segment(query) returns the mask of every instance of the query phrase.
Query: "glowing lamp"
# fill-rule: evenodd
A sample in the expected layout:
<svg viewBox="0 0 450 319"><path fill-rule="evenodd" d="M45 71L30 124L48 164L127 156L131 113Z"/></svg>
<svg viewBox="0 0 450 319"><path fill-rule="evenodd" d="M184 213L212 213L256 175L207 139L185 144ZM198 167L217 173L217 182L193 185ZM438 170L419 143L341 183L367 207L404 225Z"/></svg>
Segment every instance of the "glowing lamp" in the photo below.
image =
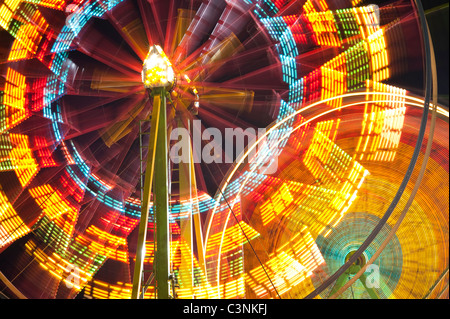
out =
<svg viewBox="0 0 450 319"><path fill-rule="evenodd" d="M166 55L160 46L154 45L150 49L148 54L143 64L142 79L145 88L149 89L156 88L160 88L173 87L175 80L175 76L173 68L171 63Z"/></svg>

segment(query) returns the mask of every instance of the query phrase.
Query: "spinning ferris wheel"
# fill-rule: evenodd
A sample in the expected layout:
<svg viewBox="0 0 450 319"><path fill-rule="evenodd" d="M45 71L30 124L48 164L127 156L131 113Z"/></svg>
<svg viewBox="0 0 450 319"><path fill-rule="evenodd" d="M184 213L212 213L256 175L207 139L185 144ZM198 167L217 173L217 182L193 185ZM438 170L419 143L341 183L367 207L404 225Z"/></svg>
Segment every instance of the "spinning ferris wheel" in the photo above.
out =
<svg viewBox="0 0 450 319"><path fill-rule="evenodd" d="M312 0L0 0L0 62L0 287L3 296L25 298L436 298L448 295L448 109L431 97L433 52L420 3L414 1ZM186 160L176 161L180 144Z"/></svg>

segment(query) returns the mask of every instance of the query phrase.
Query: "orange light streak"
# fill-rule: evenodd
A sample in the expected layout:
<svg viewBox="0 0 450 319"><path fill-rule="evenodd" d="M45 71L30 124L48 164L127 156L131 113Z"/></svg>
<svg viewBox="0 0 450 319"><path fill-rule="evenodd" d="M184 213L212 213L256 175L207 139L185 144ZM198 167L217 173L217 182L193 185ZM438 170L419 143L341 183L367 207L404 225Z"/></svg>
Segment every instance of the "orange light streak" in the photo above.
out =
<svg viewBox="0 0 450 319"><path fill-rule="evenodd" d="M315 107L323 103L326 103L334 99L366 96L369 95L382 94L384 98L389 97L396 97L400 95L395 93L371 92L362 93L360 92L353 92L329 98L322 101L316 101L300 109L278 122L269 129L252 145L248 147L247 151L238 158L233 168L228 175L227 180L223 184L215 205L212 211L212 216L215 216L216 212L219 207L218 203L222 200L222 195L225 191L234 175L239 167L248 156L256 148L258 144L265 140L270 133L294 117ZM321 117L339 110L354 106L360 105L364 102L356 102L352 103L348 103L338 108L327 110L317 115L312 117L293 128L293 130L281 137L278 141L281 141L287 138L293 133ZM424 100L410 96L406 96L406 98L414 102L408 102L408 105L420 107L423 107ZM237 194L239 195L257 166L254 165L247 177L241 184ZM209 235L214 218L211 217L207 225L206 237L207 241L205 245L207 247L210 235ZM438 106L438 112L448 117L449 113ZM228 212L228 216L225 221L224 229L226 229L228 224L230 212ZM218 270L216 275L217 281L220 277L220 267L217 266ZM220 290L215 293L216 298L221 298ZM382 102L386 100L375 100L371 102ZM276 143L270 149L271 152L276 147ZM235 200L231 206L233 207L236 202ZM219 266L220 266L220 258L218 261Z"/></svg>
<svg viewBox="0 0 450 319"><path fill-rule="evenodd" d="M26 100L25 95L27 87L26 82L25 84L26 77L13 69L8 67L6 74L6 81L4 95L4 105L0 105L5 108L5 121L0 128L0 132L8 130L12 128L21 122L29 116L29 112L26 106Z"/></svg>
<svg viewBox="0 0 450 319"><path fill-rule="evenodd" d="M15 210L13 206L9 201L6 195L0 186L0 247L3 247L21 237L29 233L30 229L23 221L20 217Z"/></svg>
<svg viewBox="0 0 450 319"><path fill-rule="evenodd" d="M28 136L19 134L10 134L10 138L13 148L10 153L9 157L19 181L23 187L27 186L37 173L39 169L38 163L36 161L30 148Z"/></svg>

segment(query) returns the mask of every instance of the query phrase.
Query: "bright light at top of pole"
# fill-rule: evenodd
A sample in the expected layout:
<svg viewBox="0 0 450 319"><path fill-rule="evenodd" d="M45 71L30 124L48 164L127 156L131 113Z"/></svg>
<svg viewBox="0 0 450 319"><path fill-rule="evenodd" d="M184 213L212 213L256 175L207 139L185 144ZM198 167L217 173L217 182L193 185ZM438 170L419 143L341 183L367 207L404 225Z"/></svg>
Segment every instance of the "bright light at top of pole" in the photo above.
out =
<svg viewBox="0 0 450 319"><path fill-rule="evenodd" d="M175 76L173 68L171 63L166 55L160 46L154 44L150 49L148 54L143 64L142 79L145 88L154 88L169 87L173 86L175 80Z"/></svg>

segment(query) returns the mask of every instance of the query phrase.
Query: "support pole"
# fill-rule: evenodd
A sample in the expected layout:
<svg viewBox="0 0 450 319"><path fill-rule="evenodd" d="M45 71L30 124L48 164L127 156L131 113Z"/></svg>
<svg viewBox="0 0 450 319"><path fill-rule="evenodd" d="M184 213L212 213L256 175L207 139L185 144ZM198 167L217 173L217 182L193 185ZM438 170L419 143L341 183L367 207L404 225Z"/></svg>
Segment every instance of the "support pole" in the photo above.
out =
<svg viewBox="0 0 450 319"><path fill-rule="evenodd" d="M166 92L164 88L158 88L153 91L154 97L149 146L141 207L141 218L139 226L138 242L136 254L136 260L133 277L132 299L137 299L140 293L141 287L143 265L143 261L145 256L145 242L147 233L149 210L153 183L154 205L154 209L156 220L156 241L155 264L154 270L157 284L157 297L160 299L169 299L169 229L168 212L169 208L168 193L168 170L166 102Z"/></svg>
<svg viewBox="0 0 450 319"><path fill-rule="evenodd" d="M155 90L155 99L159 95L160 103L159 125L157 132L155 168L154 191L154 208L156 220L156 232L155 273L157 288L157 299L169 299L169 277L170 267L169 220L169 208L168 161L167 126L166 97L166 92L165 88L159 88Z"/></svg>
<svg viewBox="0 0 450 319"><path fill-rule="evenodd" d="M361 265L352 265L348 270L337 279L335 284L329 296L332 296L343 287L348 280L350 275L354 275L356 273L361 269ZM371 298L374 299L379 299L379 297L377 293L374 289L367 286L366 281L367 277L363 274L362 274L359 279Z"/></svg>
<svg viewBox="0 0 450 319"><path fill-rule="evenodd" d="M371 288L367 286L367 276L364 274L362 274L359 279L368 293L369 295L372 299L380 299L375 289Z"/></svg>
<svg viewBox="0 0 450 319"><path fill-rule="evenodd" d="M143 265L145 254L145 243L147 235L149 212L151 196L151 187L153 180L154 169L155 165L156 148L158 125L159 127L161 110L160 95L154 97L150 134L146 168L144 183L144 187L141 190L143 193L141 197L141 217L139 227L138 240L136 254L136 259L133 276L132 299L138 299L141 289ZM162 126L166 127L163 123Z"/></svg>
<svg viewBox="0 0 450 319"><path fill-rule="evenodd" d="M342 287L348 280L348 274L347 272L343 274L336 280L334 287L333 285L333 287L331 291L330 296L332 295Z"/></svg>

